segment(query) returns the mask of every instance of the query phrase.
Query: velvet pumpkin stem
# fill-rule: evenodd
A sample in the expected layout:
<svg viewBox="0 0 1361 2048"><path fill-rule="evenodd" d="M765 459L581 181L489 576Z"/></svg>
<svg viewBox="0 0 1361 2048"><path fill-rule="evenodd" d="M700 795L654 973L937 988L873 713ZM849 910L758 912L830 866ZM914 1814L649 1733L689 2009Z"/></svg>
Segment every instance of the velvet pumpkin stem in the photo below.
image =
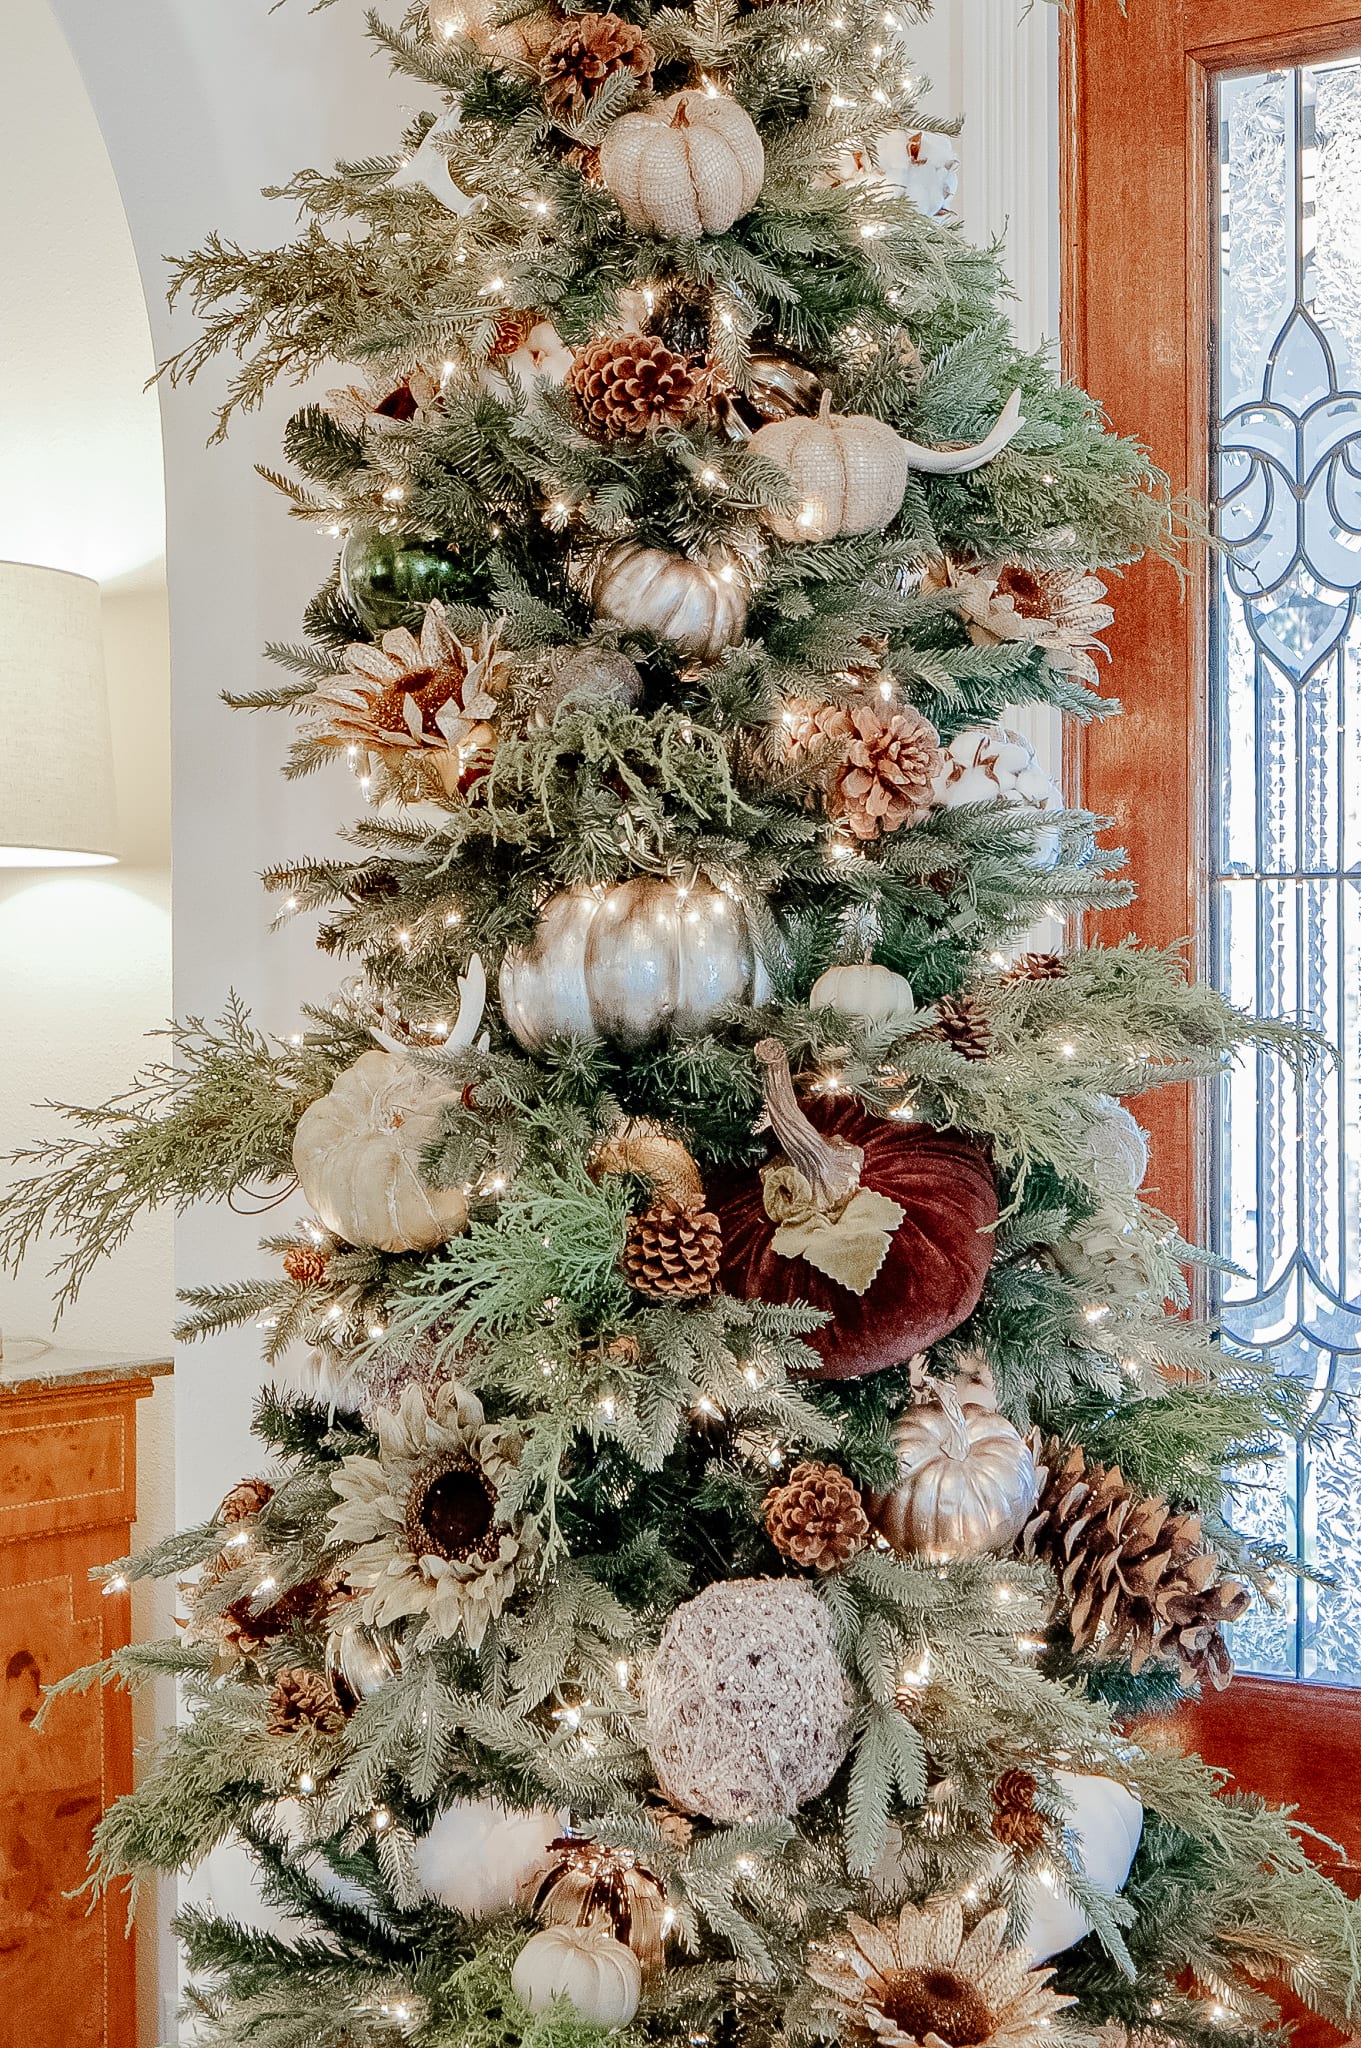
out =
<svg viewBox="0 0 1361 2048"><path fill-rule="evenodd" d="M634 1173L651 1181L656 1196L684 1208L697 1207L703 1202L704 1190L698 1167L684 1144L647 1119L635 1119L624 1122L597 1146L590 1163L593 1175Z"/></svg>
<svg viewBox="0 0 1361 2048"><path fill-rule="evenodd" d="M769 1120L789 1160L808 1179L820 1210L839 1208L859 1186L865 1156L862 1148L823 1137L803 1112L796 1095L786 1049L776 1039L761 1040L754 1049L756 1059L764 1069L763 1086Z"/></svg>

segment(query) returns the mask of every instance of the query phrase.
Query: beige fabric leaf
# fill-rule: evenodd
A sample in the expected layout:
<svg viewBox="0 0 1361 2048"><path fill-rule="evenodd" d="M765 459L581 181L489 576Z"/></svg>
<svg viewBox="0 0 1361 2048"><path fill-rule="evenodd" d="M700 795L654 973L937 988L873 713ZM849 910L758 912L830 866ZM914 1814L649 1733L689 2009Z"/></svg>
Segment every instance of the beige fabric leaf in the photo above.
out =
<svg viewBox="0 0 1361 2048"><path fill-rule="evenodd" d="M858 1296L866 1291L883 1266L894 1229L904 1220L905 1211L892 1199L866 1188L857 1189L834 1215L818 1209L809 1180L788 1162L778 1162L762 1171L764 1205L769 1216L779 1225L771 1246L782 1258L802 1257L822 1273Z"/></svg>

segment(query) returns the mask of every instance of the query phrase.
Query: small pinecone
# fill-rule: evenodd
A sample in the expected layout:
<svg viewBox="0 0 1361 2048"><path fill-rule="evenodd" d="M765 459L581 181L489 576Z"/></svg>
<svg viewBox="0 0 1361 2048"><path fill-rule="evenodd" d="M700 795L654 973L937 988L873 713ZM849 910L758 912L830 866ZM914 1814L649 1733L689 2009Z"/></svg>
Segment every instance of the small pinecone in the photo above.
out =
<svg viewBox="0 0 1361 2048"><path fill-rule="evenodd" d="M1174 1510L1161 1498L1140 1495L1129 1486L1119 1469L1088 1460L1079 1446L1031 1438L1036 1462L1048 1471L1044 1489L1023 1539L1025 1553L1044 1559L1055 1571L1074 1646L1107 1660L1125 1656L1136 1674L1153 1657L1172 1661L1185 1679L1223 1688L1233 1672L1222 1629L1240 1617L1251 1600L1247 1585L1221 1576L1218 1559L1204 1542L1200 1520L1194 1512Z"/></svg>
<svg viewBox="0 0 1361 2048"><path fill-rule="evenodd" d="M539 317L535 312L511 310L501 313L497 320L493 339L488 358L493 362L514 354L524 343Z"/></svg>
<svg viewBox="0 0 1361 2048"><path fill-rule="evenodd" d="M1051 952L1028 952L1018 957L1006 970L1002 978L1006 983L1014 985L1063 978L1068 970L1062 955Z"/></svg>
<svg viewBox="0 0 1361 2048"><path fill-rule="evenodd" d="M296 1245L291 1247L284 1253L283 1264L285 1274L297 1285L304 1288L319 1286L325 1281L328 1263L327 1256L321 1249L312 1246Z"/></svg>
<svg viewBox="0 0 1361 2048"><path fill-rule="evenodd" d="M300 1668L282 1670L276 1678L268 1700L266 1726L271 1736L288 1737L309 1732L332 1734L344 1724L344 1714L330 1681L322 1675Z"/></svg>
<svg viewBox="0 0 1361 2048"><path fill-rule="evenodd" d="M800 1566L826 1572L845 1565L865 1546L870 1528L859 1490L839 1467L815 1461L805 1461L794 1466L786 1483L767 1492L763 1505L763 1519L775 1549Z"/></svg>
<svg viewBox="0 0 1361 2048"><path fill-rule="evenodd" d="M721 1233L718 1217L700 1205L684 1206L663 1199L643 1214L629 1218L622 1262L629 1283L640 1293L688 1299L712 1294L720 1267Z"/></svg>
<svg viewBox="0 0 1361 2048"><path fill-rule="evenodd" d="M571 17L545 51L539 67L545 105L555 115L572 121L579 117L594 94L611 77L622 71L629 71L640 88L650 85L656 60L655 52L641 30L613 14L586 12Z"/></svg>
<svg viewBox="0 0 1361 2048"><path fill-rule="evenodd" d="M936 1024L921 1035L948 1044L963 1058L973 1061L982 1060L989 1055L993 1042L993 1031L986 1009L980 1001L966 992L941 998L936 1004Z"/></svg>
<svg viewBox="0 0 1361 2048"><path fill-rule="evenodd" d="M584 183L594 188L603 188L603 178L600 166L600 148L586 145L576 145L565 150L562 159L565 164L577 170Z"/></svg>
<svg viewBox="0 0 1361 2048"><path fill-rule="evenodd" d="M674 353L658 337L633 335L596 341L578 351L567 379L592 429L604 436L641 436L653 428L680 425L695 411L696 379L684 359Z"/></svg>
<svg viewBox="0 0 1361 2048"><path fill-rule="evenodd" d="M217 1520L223 1525L235 1525L255 1518L274 1495L274 1487L263 1479L249 1478L241 1481L228 1492L219 1506Z"/></svg>
<svg viewBox="0 0 1361 2048"><path fill-rule="evenodd" d="M1006 1847L1028 1852L1038 1848L1048 1839L1045 1818L1034 1810L1034 1800L1037 1784L1033 1774L1015 1767L1003 1773L994 1785L992 1793L993 1812L991 1826L994 1837Z"/></svg>
<svg viewBox="0 0 1361 2048"><path fill-rule="evenodd" d="M937 733L926 719L909 706L883 711L870 703L843 706L795 706L789 741L795 755L824 749L830 757L826 801L829 814L847 827L855 838L869 840L918 822L932 808L934 779L940 774L943 760Z"/></svg>

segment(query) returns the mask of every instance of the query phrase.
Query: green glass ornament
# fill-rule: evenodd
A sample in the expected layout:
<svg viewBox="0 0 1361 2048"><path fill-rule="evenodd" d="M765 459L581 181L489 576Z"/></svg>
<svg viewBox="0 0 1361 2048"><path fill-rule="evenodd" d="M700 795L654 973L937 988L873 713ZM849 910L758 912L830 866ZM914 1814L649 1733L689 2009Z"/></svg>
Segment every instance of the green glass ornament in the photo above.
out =
<svg viewBox="0 0 1361 2048"><path fill-rule="evenodd" d="M347 605L375 636L398 626L419 629L423 608L432 601L463 602L482 599L488 589L487 566L484 557L431 543L403 541L394 536L358 531L347 538L340 559L341 592Z"/></svg>

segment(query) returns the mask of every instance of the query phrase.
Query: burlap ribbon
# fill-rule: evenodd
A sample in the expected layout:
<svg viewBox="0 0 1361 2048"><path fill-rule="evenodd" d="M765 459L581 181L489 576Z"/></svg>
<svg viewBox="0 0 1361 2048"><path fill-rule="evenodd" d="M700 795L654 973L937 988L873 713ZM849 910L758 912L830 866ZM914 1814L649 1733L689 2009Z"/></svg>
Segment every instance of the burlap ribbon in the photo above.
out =
<svg viewBox="0 0 1361 2048"><path fill-rule="evenodd" d="M793 1165L782 1160L761 1170L765 1212L778 1226L771 1243L782 1258L802 1257L821 1272L856 1295L865 1293L884 1264L893 1232L905 1218L905 1211L892 1199L861 1186L831 1211L818 1207L810 1181Z"/></svg>

